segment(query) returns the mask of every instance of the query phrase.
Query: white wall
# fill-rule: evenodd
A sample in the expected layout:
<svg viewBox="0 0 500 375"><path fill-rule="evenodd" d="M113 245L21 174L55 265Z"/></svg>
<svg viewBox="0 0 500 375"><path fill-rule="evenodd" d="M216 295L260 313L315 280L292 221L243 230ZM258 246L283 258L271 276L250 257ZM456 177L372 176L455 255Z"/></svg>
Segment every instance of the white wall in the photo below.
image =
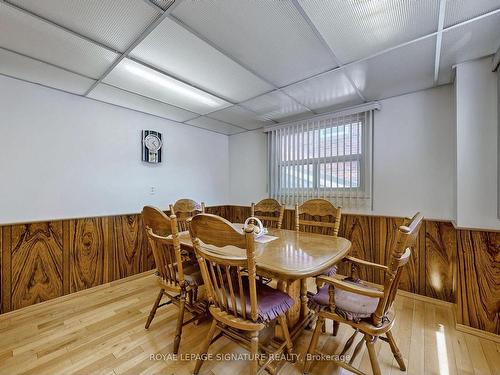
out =
<svg viewBox="0 0 500 375"><path fill-rule="evenodd" d="M498 134L497 99L497 75L491 71L491 57L468 62L458 65L456 69L456 93L457 115L456 121L457 133L457 215L456 222L459 227L471 227L500 229L500 221L497 216L497 199L498 147L497 138Z"/></svg>
<svg viewBox="0 0 500 375"><path fill-rule="evenodd" d="M211 204L227 203L229 183L228 137L137 112L87 99L5 77L0 75L0 224L62 218L108 215L140 212L143 205L150 204L165 208L172 202L181 197L188 197ZM141 162L140 138L142 129L152 129L162 132L165 141L163 161L160 165L151 165ZM150 195L151 186L156 187L156 195Z"/></svg>
<svg viewBox="0 0 500 375"><path fill-rule="evenodd" d="M449 85L388 99L381 101L383 109L375 114L374 155L374 212L365 212L393 216L409 215L420 209L427 218L450 219L454 217L453 183L454 173L453 165L454 161L454 112L452 87ZM266 169L258 167L264 163L266 152L265 136L259 131L229 136L230 164L230 196L232 202L242 204L258 200L266 195ZM249 166L248 173L244 173L244 166Z"/></svg>
<svg viewBox="0 0 500 375"><path fill-rule="evenodd" d="M229 149L230 177L229 200L232 204L241 205L250 205L251 202L256 202L268 196L267 187L267 140L266 135L261 129L253 131L238 134L229 137Z"/></svg>
<svg viewBox="0 0 500 375"><path fill-rule="evenodd" d="M453 184L454 174L454 111L452 86L448 85L380 101L383 107L375 113L374 137L374 214L405 216L420 210L427 218L452 219L454 215Z"/></svg>

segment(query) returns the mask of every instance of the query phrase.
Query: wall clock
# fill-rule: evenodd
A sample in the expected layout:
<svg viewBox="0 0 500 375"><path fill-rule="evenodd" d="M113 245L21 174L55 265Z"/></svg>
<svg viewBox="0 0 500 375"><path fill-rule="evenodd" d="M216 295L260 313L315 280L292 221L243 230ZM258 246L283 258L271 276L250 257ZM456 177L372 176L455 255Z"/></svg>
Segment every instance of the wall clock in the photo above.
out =
<svg viewBox="0 0 500 375"><path fill-rule="evenodd" d="M161 133L155 131L149 130L143 130L141 140L142 138L142 161L150 163L161 163L162 144L163 145Z"/></svg>

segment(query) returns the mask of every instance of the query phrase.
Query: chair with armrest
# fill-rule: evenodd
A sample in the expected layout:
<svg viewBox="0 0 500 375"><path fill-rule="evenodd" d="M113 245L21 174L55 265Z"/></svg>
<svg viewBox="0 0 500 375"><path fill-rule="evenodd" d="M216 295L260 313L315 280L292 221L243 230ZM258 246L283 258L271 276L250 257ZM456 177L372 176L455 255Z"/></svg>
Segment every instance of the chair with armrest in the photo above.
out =
<svg viewBox="0 0 500 375"><path fill-rule="evenodd" d="M204 283L197 263L191 263L183 262L180 246L177 223L175 215L169 217L157 208L147 206L143 208L142 214L148 239L154 258L157 270L157 278L160 290L148 317L145 328L148 329L159 307L173 303L179 307L173 352L177 353L179 348L183 326L199 319L207 314L206 303L197 300L197 289ZM184 315L186 309L193 317L184 323ZM163 295L169 298L167 302L160 304Z"/></svg>
<svg viewBox="0 0 500 375"><path fill-rule="evenodd" d="M270 199L264 199L255 204L256 203L252 203L251 208L251 216L260 219L263 224L265 228L274 228L281 229L284 213L284 206L280 204L277 200L269 198Z"/></svg>
<svg viewBox="0 0 500 375"><path fill-rule="evenodd" d="M248 349L251 353L250 373L254 375L258 372L259 347L270 355L259 372L267 368L273 359L286 350L291 354L292 344L285 314L293 304L293 300L287 294L256 281L256 274L254 231L252 224L242 233L228 221L216 215L200 214L189 220L191 237L211 305L209 309L213 319L209 332L202 346L193 373L198 373L211 343L223 335ZM275 348L268 348L259 343L259 333L276 320L279 322L285 340Z"/></svg>
<svg viewBox="0 0 500 375"><path fill-rule="evenodd" d="M189 199L178 199L174 204L170 204L170 213L176 215L179 228L179 231L188 231L187 219L188 219L200 213L205 213L205 203L203 202L199 203L193 200Z"/></svg>
<svg viewBox="0 0 500 375"><path fill-rule="evenodd" d="M345 354L351 346L357 334L361 332L364 336L357 344L349 361L335 360L338 365L354 373L364 375L361 371L353 367L352 364L364 341L367 348L373 373L375 375L381 374L376 353L373 345L379 338L389 344L392 352L401 370L405 371L406 367L391 331L395 320L395 315L392 308L395 298L403 268L408 262L411 256L411 250L415 245L423 217L418 212L412 219L408 220L396 230L395 240L387 266L377 264L365 261L352 257L347 257L346 261L354 263L358 266L371 267L384 272L384 281L383 285L368 283L358 279L338 275L330 276L319 276L317 279L319 283L324 284L317 293L309 297L309 307L317 311L318 317L307 354L316 354L321 327L326 318L335 322L347 324L355 330L353 335L349 338L340 354ZM305 361L304 368L304 373L308 372L312 361Z"/></svg>

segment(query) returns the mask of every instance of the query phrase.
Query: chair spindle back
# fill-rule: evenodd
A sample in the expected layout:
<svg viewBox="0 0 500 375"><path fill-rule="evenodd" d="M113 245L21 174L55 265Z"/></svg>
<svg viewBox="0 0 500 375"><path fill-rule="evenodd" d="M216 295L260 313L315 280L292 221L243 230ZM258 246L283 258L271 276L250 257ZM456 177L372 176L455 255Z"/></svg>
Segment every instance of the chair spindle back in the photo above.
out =
<svg viewBox="0 0 500 375"><path fill-rule="evenodd" d="M253 226L249 226L243 234L224 218L209 214L200 214L188 220L193 244L209 299L217 308L231 315L256 322L258 317L257 309L255 249Z"/></svg>
<svg viewBox="0 0 500 375"><path fill-rule="evenodd" d="M166 285L170 285L172 289L177 289L185 282L178 231L176 216L171 214L170 218L157 208L146 206L143 210L143 218L146 228L147 237L153 253L158 274L159 277L163 280ZM157 231L162 233L158 235Z"/></svg>
<svg viewBox="0 0 500 375"><path fill-rule="evenodd" d="M280 204L277 200L269 198L270 199L264 199L260 201L256 204L252 202L251 209L251 216L259 218L265 227L270 228L274 228L281 229L284 213L284 206Z"/></svg>
<svg viewBox="0 0 500 375"><path fill-rule="evenodd" d="M175 203L170 205L170 213L176 215L180 232L181 231L188 231L187 219L188 219L200 213L205 213L205 205L203 202L199 203L193 200L189 199L178 199Z"/></svg>
<svg viewBox="0 0 500 375"><path fill-rule="evenodd" d="M395 241L391 252L387 266L388 268L385 274L384 283L384 297L380 300L376 310L373 316L373 321L375 325L381 325L383 317L392 306L394 302L398 288L401 275L403 268L409 261L412 253L412 248L414 248L417 240L420 227L422 223L423 217L419 212L410 219L405 220L404 224L397 229Z"/></svg>
<svg viewBox="0 0 500 375"><path fill-rule="evenodd" d="M295 213L296 227L296 231L311 232L327 235L338 236L341 218L341 207L336 207L330 202L324 199L312 199L306 201L301 205L296 204Z"/></svg>

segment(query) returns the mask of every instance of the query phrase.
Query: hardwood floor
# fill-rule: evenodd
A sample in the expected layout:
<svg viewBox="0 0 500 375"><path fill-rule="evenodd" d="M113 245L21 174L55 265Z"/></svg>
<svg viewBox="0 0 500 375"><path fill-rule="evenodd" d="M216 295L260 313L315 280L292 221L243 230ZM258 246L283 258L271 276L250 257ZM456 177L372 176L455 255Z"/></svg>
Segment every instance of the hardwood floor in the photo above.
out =
<svg viewBox="0 0 500 375"><path fill-rule="evenodd" d="M169 358L173 343L177 309L172 306L160 308L149 330L143 329L146 319L157 292L157 285L151 274L123 282L122 280L8 313L0 316L0 374L10 375L17 374L191 374L194 366L194 361ZM397 316L394 333L408 368L407 374L500 374L500 344L456 330L451 306L435 304L399 295L396 300ZM191 353L196 354L209 326L208 321L197 326L187 325L184 331L179 354L185 357ZM234 374L247 371L246 361L214 361L205 361L201 374ZM346 326L341 326L338 336L322 335L319 346L323 352L332 353L338 351L352 331ZM401 374L387 344L379 341L376 345L383 375ZM213 344L209 353L234 353L245 354L245 350L223 338ZM320 362L311 367L311 374L347 374L346 370L340 370L331 362ZM312 331L305 331L295 344L297 353L302 354L306 351ZM368 355L364 348L353 363L369 374L370 368ZM287 363L281 370L280 374L300 374L302 366L300 361L295 364ZM326 328L330 333L332 328L330 321ZM149 359L157 353L158 359Z"/></svg>

